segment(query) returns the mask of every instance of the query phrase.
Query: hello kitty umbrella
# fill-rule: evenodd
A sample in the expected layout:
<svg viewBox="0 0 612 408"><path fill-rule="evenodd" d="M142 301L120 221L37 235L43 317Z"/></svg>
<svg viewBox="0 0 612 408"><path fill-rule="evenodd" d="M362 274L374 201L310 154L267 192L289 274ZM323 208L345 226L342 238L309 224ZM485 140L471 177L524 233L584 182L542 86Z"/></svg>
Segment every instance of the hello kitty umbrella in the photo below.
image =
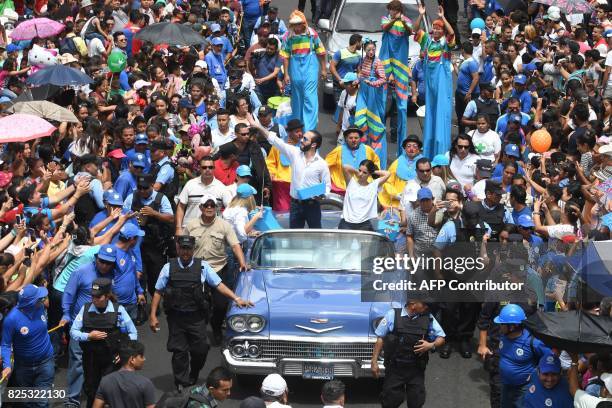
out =
<svg viewBox="0 0 612 408"><path fill-rule="evenodd" d="M46 18L34 18L36 19L26 20L21 23L12 31L11 36L12 39L17 41L30 40L36 37L45 38L54 36L62 32L64 28L64 25L56 21Z"/></svg>
<svg viewBox="0 0 612 408"><path fill-rule="evenodd" d="M0 118L0 144L12 142L26 142L30 140L49 136L57 129L47 121L37 116L26 114L13 114Z"/></svg>

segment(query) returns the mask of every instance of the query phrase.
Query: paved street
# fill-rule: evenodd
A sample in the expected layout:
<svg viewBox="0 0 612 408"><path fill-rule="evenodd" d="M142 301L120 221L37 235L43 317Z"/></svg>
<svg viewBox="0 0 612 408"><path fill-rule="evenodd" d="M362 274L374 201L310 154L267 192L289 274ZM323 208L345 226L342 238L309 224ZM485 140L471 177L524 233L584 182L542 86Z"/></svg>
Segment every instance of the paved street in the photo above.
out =
<svg viewBox="0 0 612 408"><path fill-rule="evenodd" d="M469 360L463 359L455 352L449 360L441 360L437 354L432 354L427 371L427 397L426 408L481 408L488 407L488 378L476 356ZM146 362L143 374L153 381L159 398L165 392L173 389L173 381L170 364L171 356L166 350L167 332L167 324L164 317L160 316L161 331L154 335L146 325L139 328L139 338L146 346ZM362 379L347 381L347 406L369 407L379 407L378 398L381 386L381 381ZM289 401L293 407L306 408L321 406L320 393L321 381L307 381L300 378L289 379L290 396ZM240 377L232 390L232 398L221 405L225 408L238 407L241 400L247 396L258 395L262 377L252 378ZM325 140L321 153L326 154L336 145L335 136L335 126L329 113L320 112L319 128ZM220 364L220 353L218 348L212 348L209 353L206 365L201 374L200 381L204 381L207 373L213 368ZM273 2L279 7L281 16L286 19L297 2L296 0L277 0ZM408 132L421 136L421 129L415 114L411 113L408 120ZM58 371L56 387L65 387L66 367L60 367ZM389 156L389 164L395 158L396 144L390 143L388 148ZM435 5L428 4L428 14L435 16Z"/></svg>

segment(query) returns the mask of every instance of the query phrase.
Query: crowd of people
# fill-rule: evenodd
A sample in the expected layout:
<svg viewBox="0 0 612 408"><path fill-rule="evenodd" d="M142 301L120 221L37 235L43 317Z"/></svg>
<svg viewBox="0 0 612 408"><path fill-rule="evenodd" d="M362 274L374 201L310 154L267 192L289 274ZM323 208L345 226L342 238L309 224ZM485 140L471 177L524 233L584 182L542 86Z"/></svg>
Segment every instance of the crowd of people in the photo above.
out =
<svg viewBox="0 0 612 408"><path fill-rule="evenodd" d="M338 1L311 1L313 24L304 16L305 0L285 20L272 0L4 0L0 9L0 107L0 124L23 104L45 100L68 112L65 120L41 114L55 129L42 137L24 133L22 141L3 142L0 160L0 292L2 386L49 388L56 382L56 362L67 356L65 407L151 407L156 403L152 381L137 373L143 366L145 345L139 342L138 325L159 331L162 304L169 331L167 343L177 395L166 397L165 406L214 407L229 397L233 375L222 367L211 370L204 385L198 381L209 351L208 324L213 346L222 345L224 321L229 302L248 309L254 303L233 293L236 277L250 268L246 255L266 216L289 211L289 228L322 228L322 198L333 193L343 201L337 229L379 231L394 241L397 252L413 258L455 253L471 242L485 243L475 251L496 259L489 265L528 283L524 302L442 303L413 296L403 309L390 310L377 327L371 373L377 378L385 361L382 407L397 408L406 397L409 408L425 405L424 371L430 351L447 360L455 349L464 358L481 357L490 376L490 407L597 407L600 401L612 401L612 365L609 352L572 353L543 344L524 327L524 319L540 310L558 314L577 309L609 317L608 288L589 288L580 280L581 258L589 242L610 241L612 216L612 9L607 2L579 0L587 7L579 12L530 1L507 10L494 0L464 2L468 36L462 36L458 0L443 0L430 24L422 3L413 22L401 0L390 0L381 19L381 43L354 32L345 48L328 53L317 30L317 20L330 16ZM244 399L243 408L285 407L289 402L286 381L275 373L264 380L260 396ZM318 88L331 76L337 108L335 132L320 128ZM91 81L67 86L30 86L36 75L60 66L85 75ZM158 22L191 30L201 42L175 43L165 37L149 41L140 38ZM344 384L333 380L323 385L322 400L327 407L344 406ZM51 34L38 28L29 38L12 34L44 17L61 25ZM408 126L409 114L424 109L422 136ZM395 335L401 339L398 349L379 354ZM410 43L420 46L420 55L410 55ZM27 406L48 406L50 402L38 399ZM511 249L495 252L489 242ZM388 151L389 142L397 142L397 151Z"/></svg>

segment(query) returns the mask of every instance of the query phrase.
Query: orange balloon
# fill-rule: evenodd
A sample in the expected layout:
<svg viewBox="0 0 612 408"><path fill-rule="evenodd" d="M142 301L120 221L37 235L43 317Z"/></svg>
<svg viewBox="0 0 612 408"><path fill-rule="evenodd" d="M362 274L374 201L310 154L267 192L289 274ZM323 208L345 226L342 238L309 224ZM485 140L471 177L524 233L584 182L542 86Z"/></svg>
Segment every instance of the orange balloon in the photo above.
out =
<svg viewBox="0 0 612 408"><path fill-rule="evenodd" d="M530 141L531 143L532 150L538 153L543 153L547 151L551 147L552 141L551 135L549 133L546 129L539 129L532 133Z"/></svg>

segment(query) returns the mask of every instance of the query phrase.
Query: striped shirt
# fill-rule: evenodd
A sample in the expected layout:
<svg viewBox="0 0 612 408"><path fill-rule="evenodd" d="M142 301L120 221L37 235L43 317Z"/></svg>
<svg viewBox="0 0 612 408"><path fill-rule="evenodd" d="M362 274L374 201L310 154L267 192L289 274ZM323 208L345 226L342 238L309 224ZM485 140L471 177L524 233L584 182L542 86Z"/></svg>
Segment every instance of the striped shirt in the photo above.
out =
<svg viewBox="0 0 612 408"><path fill-rule="evenodd" d="M317 33L312 28L308 27L308 34L292 35L290 31L285 34L282 39L282 46L280 52L281 57L287 59L294 55L307 55L313 50L319 56L325 56L325 49Z"/></svg>
<svg viewBox="0 0 612 408"><path fill-rule="evenodd" d="M443 37L438 41L431 39L428 33L420 29L414 36L414 40L419 43L421 49L427 52L427 60L430 62L440 62L441 58L449 62L451 58L451 49L456 46L454 34Z"/></svg>
<svg viewBox="0 0 612 408"><path fill-rule="evenodd" d="M396 20L391 27L388 32L393 35L400 37L406 35L406 30L402 21ZM383 16L381 19L381 26L384 31L384 27L389 24L392 20L390 16ZM405 22L408 27L412 27L412 22L407 16L402 16L402 20Z"/></svg>
<svg viewBox="0 0 612 408"><path fill-rule="evenodd" d="M376 58L374 61L374 76L378 78L372 82L371 86L378 87L382 86L386 83L385 70L384 66L380 60ZM367 57L364 57L359 72L359 79L369 79L371 75L372 71L372 62L373 60Z"/></svg>

